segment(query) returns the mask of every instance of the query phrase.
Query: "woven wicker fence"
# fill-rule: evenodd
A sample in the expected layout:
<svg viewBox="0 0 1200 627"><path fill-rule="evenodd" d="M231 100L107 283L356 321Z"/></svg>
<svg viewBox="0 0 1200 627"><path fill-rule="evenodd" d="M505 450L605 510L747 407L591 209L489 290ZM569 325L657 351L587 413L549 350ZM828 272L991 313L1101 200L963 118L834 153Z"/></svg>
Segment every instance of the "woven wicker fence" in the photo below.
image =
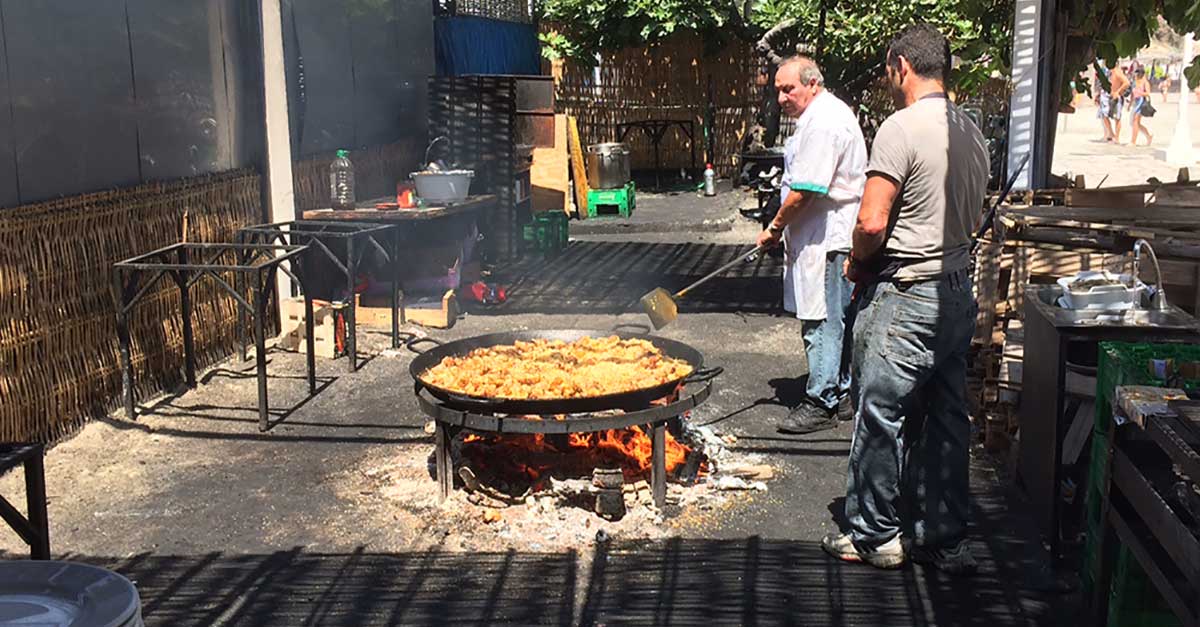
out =
<svg viewBox="0 0 1200 627"><path fill-rule="evenodd" d="M111 269L112 263L180 240L184 212L189 213L189 241L229 241L236 228L260 220L259 176L249 171L235 172L78 196L0 211L0 441L50 441L71 433L89 418L103 416L118 403L120 382ZM183 361L179 293L173 282L162 279L132 312L133 363L139 393L144 396L180 384ZM201 281L191 288L198 367L207 365L228 355L234 347L235 303L209 281Z"/></svg>
<svg viewBox="0 0 1200 627"><path fill-rule="evenodd" d="M714 167L721 176L733 173L742 137L752 122L759 92L755 84L759 61L751 46L743 43L731 44L716 54L704 55L704 43L694 35L681 35L647 47L631 48L604 56L600 65L598 83L593 68L567 64L557 91L558 109L579 119L581 138L585 144L615 140L617 123L662 118L694 121L697 164L703 168L704 151L703 120L709 80L713 85L715 154ZM685 135L676 129L668 131L660 147L661 167L673 169L690 166L691 147ZM653 145L642 131L632 130L625 140L632 153L632 166L637 169L650 169L654 163Z"/></svg>
<svg viewBox="0 0 1200 627"><path fill-rule="evenodd" d="M423 157L424 138L404 140L394 143L351 151L349 158L354 166L356 194L358 201L389 196L394 200L396 192L396 182L408 179L408 174L417 169ZM329 168L334 156L333 152L309 157L293 165L294 191L297 211L330 207Z"/></svg>

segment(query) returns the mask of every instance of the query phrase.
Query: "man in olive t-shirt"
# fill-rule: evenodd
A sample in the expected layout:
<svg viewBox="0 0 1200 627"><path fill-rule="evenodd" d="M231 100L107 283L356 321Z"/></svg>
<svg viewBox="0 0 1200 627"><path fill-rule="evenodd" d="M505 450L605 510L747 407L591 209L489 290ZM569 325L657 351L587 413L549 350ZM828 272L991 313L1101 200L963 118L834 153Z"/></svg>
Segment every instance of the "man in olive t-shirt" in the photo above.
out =
<svg viewBox="0 0 1200 627"><path fill-rule="evenodd" d="M909 558L955 573L973 572L976 564L967 547L969 424L966 403L966 358L974 327L976 309L968 269L972 236L981 218L989 168L985 139L967 115L946 98L944 82L950 66L949 42L930 25L911 25L890 43L886 68L899 110L885 121L875 137L846 273L860 288L854 307L851 380L856 419L849 463L846 509L850 532L831 535L822 542L825 550L841 560L866 562L881 568L896 568ZM900 519L902 497L909 503L910 525ZM901 544L901 528L913 529L908 548ZM913 480L902 488L901 476Z"/></svg>

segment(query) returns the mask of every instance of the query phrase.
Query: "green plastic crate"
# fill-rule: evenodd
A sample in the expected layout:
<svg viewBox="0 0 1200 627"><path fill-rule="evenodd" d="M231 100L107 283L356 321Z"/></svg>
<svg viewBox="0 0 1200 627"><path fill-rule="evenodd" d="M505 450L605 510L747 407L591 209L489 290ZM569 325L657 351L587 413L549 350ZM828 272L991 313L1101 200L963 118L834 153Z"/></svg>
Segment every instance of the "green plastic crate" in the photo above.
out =
<svg viewBox="0 0 1200 627"><path fill-rule="evenodd" d="M1100 518L1101 497L1107 477L1104 471L1107 467L1109 439L1113 428L1112 400L1116 387L1127 385L1148 385L1165 386L1169 382L1155 376L1149 368L1151 360L1200 361L1200 345L1182 344L1155 344L1106 342L1100 345L1095 422L1090 457L1086 507L1087 531L1081 576L1083 594L1089 595L1094 586L1099 562L1097 547L1102 522ZM1126 547L1118 545L1110 594L1108 627L1173 627L1181 624ZM1189 391L1200 388L1200 380L1184 380L1170 383Z"/></svg>
<svg viewBox="0 0 1200 627"><path fill-rule="evenodd" d="M540 212L533 215L533 219L522 227L522 237L527 249L546 254L555 254L565 249L569 242L569 224L568 217L563 213L555 211Z"/></svg>
<svg viewBox="0 0 1200 627"><path fill-rule="evenodd" d="M636 189L634 184L631 180L625 187L617 189L597 189L589 190L587 195L588 201L587 213L589 218L600 217L600 207L613 207L620 216L628 218L636 207Z"/></svg>
<svg viewBox="0 0 1200 627"><path fill-rule="evenodd" d="M1179 627L1181 623L1130 552L1123 545L1118 551L1113 576L1107 625L1111 627Z"/></svg>
<svg viewBox="0 0 1200 627"><path fill-rule="evenodd" d="M1168 381L1154 376L1149 367L1151 360L1164 360L1169 359L1200 362L1200 344L1161 344L1105 342L1100 344L1097 380L1095 431L1106 435L1110 433L1113 425L1112 412L1112 398L1116 387L1128 385L1142 385L1165 386ZM1178 384L1185 390L1200 389L1200 380L1184 380Z"/></svg>

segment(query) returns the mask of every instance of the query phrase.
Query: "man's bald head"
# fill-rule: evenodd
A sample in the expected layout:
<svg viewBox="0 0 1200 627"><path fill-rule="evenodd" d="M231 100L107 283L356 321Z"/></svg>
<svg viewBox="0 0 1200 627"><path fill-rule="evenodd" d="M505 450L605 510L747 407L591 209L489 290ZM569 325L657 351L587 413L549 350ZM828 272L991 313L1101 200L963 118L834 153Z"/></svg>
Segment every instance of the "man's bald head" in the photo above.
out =
<svg viewBox="0 0 1200 627"><path fill-rule="evenodd" d="M807 56L797 55L784 60L777 69L775 84L778 94L778 101L783 112L790 117L800 117L808 105L823 89L824 80L820 68L814 60Z"/></svg>

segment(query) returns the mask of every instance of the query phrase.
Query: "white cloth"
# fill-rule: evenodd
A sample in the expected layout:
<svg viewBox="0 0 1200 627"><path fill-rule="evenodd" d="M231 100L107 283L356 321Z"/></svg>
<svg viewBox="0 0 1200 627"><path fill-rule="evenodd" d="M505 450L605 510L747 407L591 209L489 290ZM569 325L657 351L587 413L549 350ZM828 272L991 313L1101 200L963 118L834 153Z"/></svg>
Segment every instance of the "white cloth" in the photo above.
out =
<svg viewBox="0 0 1200 627"><path fill-rule="evenodd" d="M828 253L849 250L866 179L867 153L861 129L852 109L826 90L817 95L797 121L795 132L785 143L785 170L781 179L783 202L793 191L805 191L816 194L812 204L784 229L783 240L786 248L784 271L784 309L805 320L822 320L826 318L825 287L825 267Z"/></svg>

